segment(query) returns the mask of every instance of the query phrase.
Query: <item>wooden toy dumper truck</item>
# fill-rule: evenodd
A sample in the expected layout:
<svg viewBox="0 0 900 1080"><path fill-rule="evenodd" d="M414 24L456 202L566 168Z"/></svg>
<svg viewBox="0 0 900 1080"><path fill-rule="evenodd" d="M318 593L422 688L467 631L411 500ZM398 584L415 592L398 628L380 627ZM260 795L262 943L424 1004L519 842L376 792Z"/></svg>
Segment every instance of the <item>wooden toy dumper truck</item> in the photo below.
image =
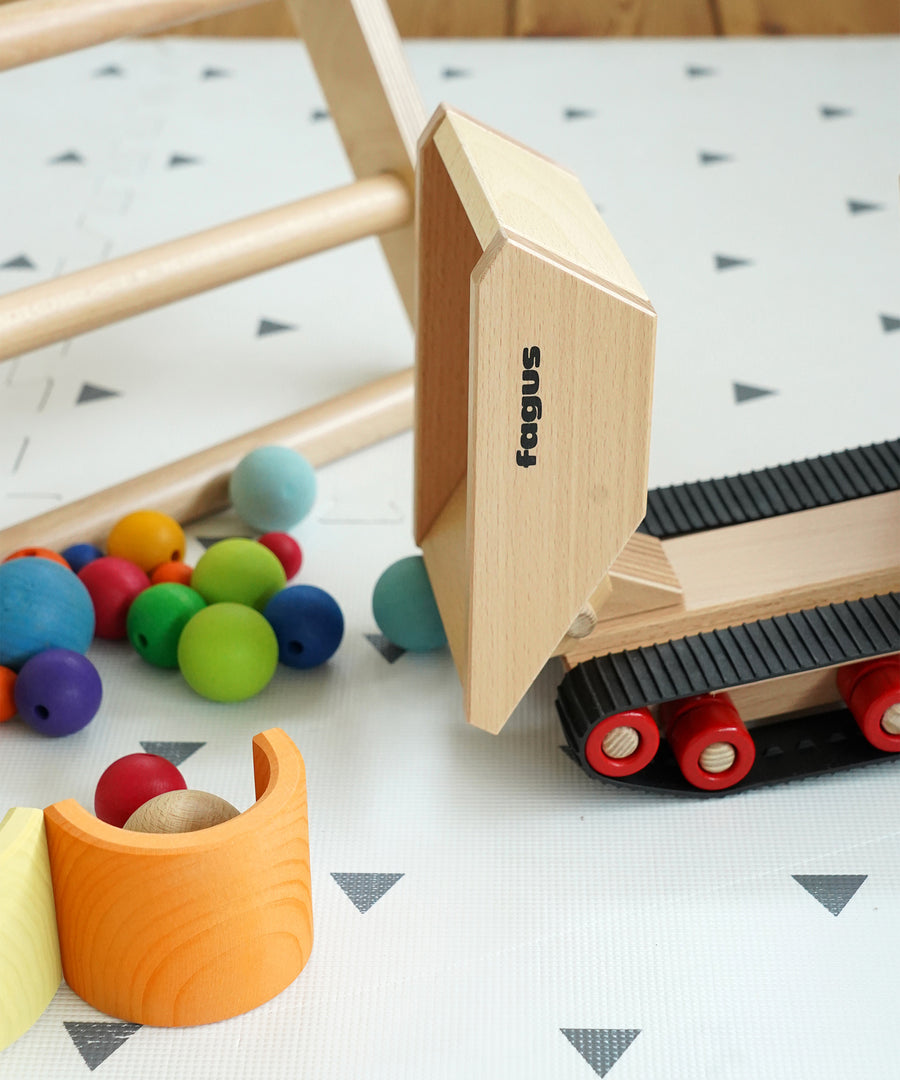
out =
<svg viewBox="0 0 900 1080"><path fill-rule="evenodd" d="M731 478L646 493L655 318L650 302L579 183L563 169L454 112L439 112L421 139L417 177L418 275L416 418L416 530L464 689L468 722L497 733L550 655L560 655L567 670L556 702L570 751L591 776L681 793L714 793L833 770L886 757L900 749L900 440Z"/></svg>

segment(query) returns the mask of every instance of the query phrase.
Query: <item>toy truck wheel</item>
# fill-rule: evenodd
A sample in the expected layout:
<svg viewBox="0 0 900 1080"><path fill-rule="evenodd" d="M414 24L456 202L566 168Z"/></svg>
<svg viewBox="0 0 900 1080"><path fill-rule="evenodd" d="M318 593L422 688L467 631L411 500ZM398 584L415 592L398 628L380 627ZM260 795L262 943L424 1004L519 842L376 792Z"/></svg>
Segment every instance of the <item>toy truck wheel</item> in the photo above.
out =
<svg viewBox="0 0 900 1080"><path fill-rule="evenodd" d="M590 767L600 775L615 777L630 775L639 771L649 764L657 752L660 740L659 730L649 709L636 709L610 716L597 723L587 737L584 748L585 759Z"/></svg>
<svg viewBox="0 0 900 1080"><path fill-rule="evenodd" d="M668 741L684 777L695 787L711 791L726 789L736 784L747 775L755 759L755 746L751 737L729 697L722 695L704 695L665 705L661 710L661 720Z"/></svg>
<svg viewBox="0 0 900 1080"><path fill-rule="evenodd" d="M888 752L900 752L900 656L891 656L847 666L838 670L837 678L838 689L864 735L871 745Z"/></svg>

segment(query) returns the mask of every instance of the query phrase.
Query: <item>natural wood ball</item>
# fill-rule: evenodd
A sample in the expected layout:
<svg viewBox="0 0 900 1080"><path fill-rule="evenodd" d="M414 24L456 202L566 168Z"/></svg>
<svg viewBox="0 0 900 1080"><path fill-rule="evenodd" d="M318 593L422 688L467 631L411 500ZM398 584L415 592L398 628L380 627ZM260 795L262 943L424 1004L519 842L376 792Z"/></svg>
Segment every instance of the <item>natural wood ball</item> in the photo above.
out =
<svg viewBox="0 0 900 1080"><path fill-rule="evenodd" d="M228 802L216 795L192 789L179 789L160 794L141 806L129 817L124 826L126 830L147 833L184 833L209 828L238 816L240 812Z"/></svg>

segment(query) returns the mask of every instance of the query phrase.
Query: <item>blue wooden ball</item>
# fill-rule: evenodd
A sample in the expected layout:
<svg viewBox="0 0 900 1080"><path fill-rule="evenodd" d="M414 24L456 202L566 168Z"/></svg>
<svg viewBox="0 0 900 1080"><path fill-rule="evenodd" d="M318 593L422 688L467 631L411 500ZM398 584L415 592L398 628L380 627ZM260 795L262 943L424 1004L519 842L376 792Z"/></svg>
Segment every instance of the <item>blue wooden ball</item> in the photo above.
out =
<svg viewBox="0 0 900 1080"><path fill-rule="evenodd" d="M372 605L374 618L381 631L390 642L410 652L424 652L443 647L448 642L422 556L414 555L400 560L388 567L379 578L373 592Z"/></svg>
<svg viewBox="0 0 900 1080"><path fill-rule="evenodd" d="M102 684L99 674L90 660L79 652L61 648L47 649L31 657L23 666L16 680L14 691L16 704L20 717L33 729L47 736L60 737L79 731L91 721L99 709L102 698Z"/></svg>
<svg viewBox="0 0 900 1080"><path fill-rule="evenodd" d="M278 644L280 662L288 666L301 669L313 668L327 661L335 653L343 637L344 621L341 609L332 596L322 589L308 585L289 586L275 594L268 602L263 613L275 632Z"/></svg>
<svg viewBox="0 0 900 1080"><path fill-rule="evenodd" d="M101 557L103 553L100 548L88 543L80 543L69 546L61 553L76 574L87 564Z"/></svg>
<svg viewBox="0 0 900 1080"><path fill-rule="evenodd" d="M308 514L314 504L316 492L316 476L312 466L301 454L282 446L265 446L253 450L241 460L230 478L229 489L231 502L236 512L248 525L262 533L274 531L288 531Z"/></svg>
<svg viewBox="0 0 900 1080"><path fill-rule="evenodd" d="M94 607L87 589L74 572L60 564L44 558L19 558L0 564L0 665L17 671L34 655L50 648L63 648L84 654L94 637L95 621Z"/></svg>

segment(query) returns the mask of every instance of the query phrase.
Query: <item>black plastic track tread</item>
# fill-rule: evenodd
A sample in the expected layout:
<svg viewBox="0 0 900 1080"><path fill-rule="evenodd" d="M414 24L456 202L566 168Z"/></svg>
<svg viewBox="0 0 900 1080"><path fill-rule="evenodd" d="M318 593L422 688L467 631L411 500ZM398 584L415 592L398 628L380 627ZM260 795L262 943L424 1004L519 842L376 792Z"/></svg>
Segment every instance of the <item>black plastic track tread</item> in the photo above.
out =
<svg viewBox="0 0 900 1080"><path fill-rule="evenodd" d="M638 530L665 539L847 501L900 489L900 439L739 475L654 489L648 493L647 514Z"/></svg>
<svg viewBox="0 0 900 1080"><path fill-rule="evenodd" d="M583 661L565 675L559 687L556 705L570 750L591 776L597 775L584 761L584 743L595 725L607 717L620 712L840 664L850 663L900 651L900 593L892 593L816 608ZM778 782L783 765L773 765L777 756L758 753L753 772L753 786ZM819 763L811 750L804 773L793 771L790 778L833 770L836 765ZM654 773L646 770L619 782L635 786L660 786L648 782ZM834 757L833 744L825 744L829 763ZM866 761L884 756L873 748ZM691 788L685 794L710 794Z"/></svg>

